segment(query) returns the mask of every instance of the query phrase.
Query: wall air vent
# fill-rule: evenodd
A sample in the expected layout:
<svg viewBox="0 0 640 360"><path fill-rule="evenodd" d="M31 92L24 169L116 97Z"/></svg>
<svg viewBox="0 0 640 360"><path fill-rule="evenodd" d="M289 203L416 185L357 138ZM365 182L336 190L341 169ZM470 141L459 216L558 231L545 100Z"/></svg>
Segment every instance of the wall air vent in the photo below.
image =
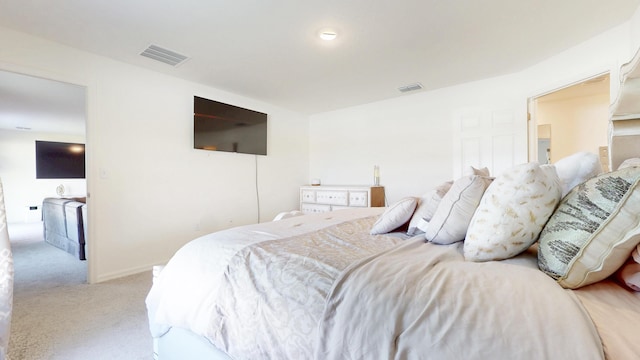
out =
<svg viewBox="0 0 640 360"><path fill-rule="evenodd" d="M139 54L141 55L167 64L176 67L188 59L188 57L183 55L163 48L155 45L151 45Z"/></svg>
<svg viewBox="0 0 640 360"><path fill-rule="evenodd" d="M413 83L415 84L411 84L399 87L398 90L403 93L419 90L424 88L423 87L422 84L418 83Z"/></svg>

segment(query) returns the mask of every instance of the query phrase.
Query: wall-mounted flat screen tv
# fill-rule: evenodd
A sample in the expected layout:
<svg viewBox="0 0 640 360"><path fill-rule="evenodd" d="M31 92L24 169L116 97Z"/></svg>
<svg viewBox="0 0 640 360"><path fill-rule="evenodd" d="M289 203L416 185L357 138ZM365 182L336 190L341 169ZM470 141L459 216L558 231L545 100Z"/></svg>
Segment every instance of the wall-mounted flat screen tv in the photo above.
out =
<svg viewBox="0 0 640 360"><path fill-rule="evenodd" d="M215 101L194 96L194 148L198 149L262 155L267 155L267 114Z"/></svg>
<svg viewBox="0 0 640 360"><path fill-rule="evenodd" d="M85 144L44 141L35 140L36 167L36 179L60 179L85 178Z"/></svg>

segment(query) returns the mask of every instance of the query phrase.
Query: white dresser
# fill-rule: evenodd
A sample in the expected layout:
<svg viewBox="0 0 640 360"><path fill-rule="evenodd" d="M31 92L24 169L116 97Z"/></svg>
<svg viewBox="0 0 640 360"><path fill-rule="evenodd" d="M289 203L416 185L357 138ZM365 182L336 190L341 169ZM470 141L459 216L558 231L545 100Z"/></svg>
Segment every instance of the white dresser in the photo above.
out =
<svg viewBox="0 0 640 360"><path fill-rule="evenodd" d="M300 189L300 210L304 213L318 213L352 207L381 207L385 206L385 202L384 187L380 186L324 186L302 186Z"/></svg>

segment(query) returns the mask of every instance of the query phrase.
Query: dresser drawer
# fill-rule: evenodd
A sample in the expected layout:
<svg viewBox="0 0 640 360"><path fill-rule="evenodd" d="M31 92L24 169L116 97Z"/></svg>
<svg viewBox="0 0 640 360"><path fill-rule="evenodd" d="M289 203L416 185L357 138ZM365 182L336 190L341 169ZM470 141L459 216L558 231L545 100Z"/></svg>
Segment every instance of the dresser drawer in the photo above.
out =
<svg viewBox="0 0 640 360"><path fill-rule="evenodd" d="M339 205L347 206L349 204L348 199L349 201L349 192L345 190L344 191L340 190L333 190L335 191L327 190L320 190L316 192L316 203L320 204Z"/></svg>
<svg viewBox="0 0 640 360"><path fill-rule="evenodd" d="M330 205L315 204L309 203L303 203L301 204L301 208L300 210L304 213L321 213L328 212L332 210Z"/></svg>
<svg viewBox="0 0 640 360"><path fill-rule="evenodd" d="M369 206L368 201L369 195L367 191L350 191L349 194L349 206L360 207L367 207Z"/></svg>
<svg viewBox="0 0 640 360"><path fill-rule="evenodd" d="M300 187L300 210L304 213L320 213L353 207L363 208L366 207L379 207L384 206L384 188L380 186L369 186L365 185L361 186L354 185L350 186L322 186L318 185L314 186L309 185Z"/></svg>
<svg viewBox="0 0 640 360"><path fill-rule="evenodd" d="M301 190L301 201L304 202L311 203L315 203L316 201L316 191L314 190Z"/></svg>

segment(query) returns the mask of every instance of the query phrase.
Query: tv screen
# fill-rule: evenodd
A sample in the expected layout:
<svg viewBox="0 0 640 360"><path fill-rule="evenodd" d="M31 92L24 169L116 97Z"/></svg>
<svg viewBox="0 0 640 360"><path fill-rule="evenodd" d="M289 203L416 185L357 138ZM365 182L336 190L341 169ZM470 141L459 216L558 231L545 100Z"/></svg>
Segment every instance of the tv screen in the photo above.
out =
<svg viewBox="0 0 640 360"><path fill-rule="evenodd" d="M227 104L199 97L194 96L194 148L198 149L262 155L267 155L267 114Z"/></svg>
<svg viewBox="0 0 640 360"><path fill-rule="evenodd" d="M85 144L43 141L35 141L36 167L36 179L58 179L85 178Z"/></svg>

